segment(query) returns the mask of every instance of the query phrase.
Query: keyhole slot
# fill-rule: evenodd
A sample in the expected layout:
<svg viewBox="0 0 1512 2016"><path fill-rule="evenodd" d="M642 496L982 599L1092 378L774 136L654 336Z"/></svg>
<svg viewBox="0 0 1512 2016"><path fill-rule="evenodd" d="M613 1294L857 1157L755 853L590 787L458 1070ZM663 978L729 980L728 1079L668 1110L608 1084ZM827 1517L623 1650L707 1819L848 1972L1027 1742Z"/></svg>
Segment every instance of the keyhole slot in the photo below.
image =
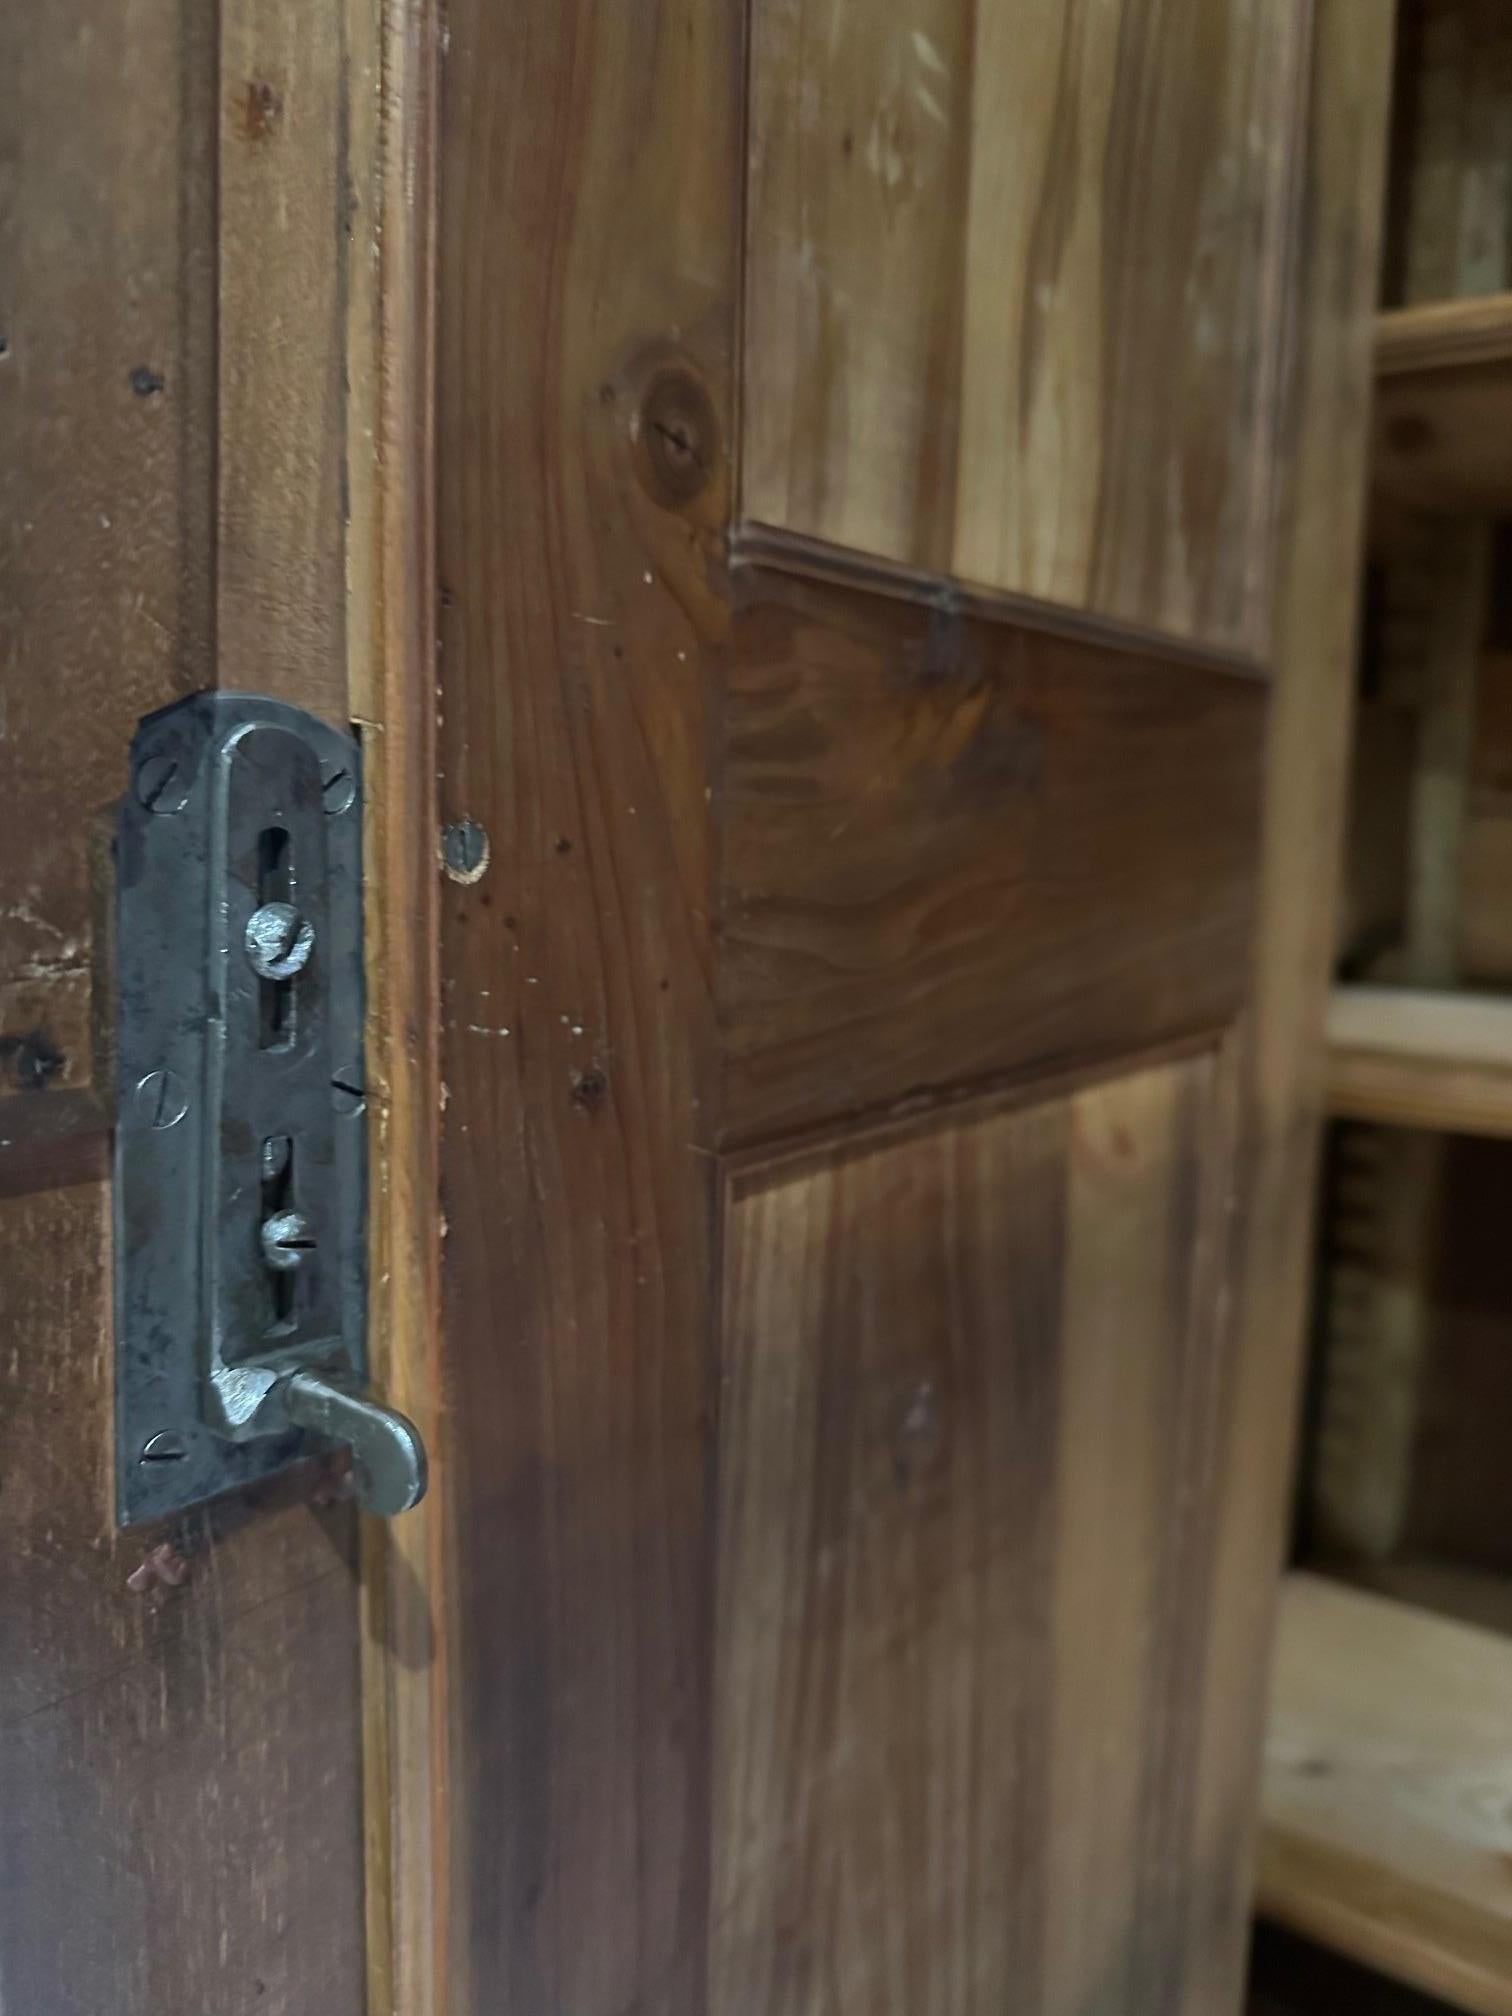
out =
<svg viewBox="0 0 1512 2016"><path fill-rule="evenodd" d="M258 907L275 903L293 904L295 881L291 839L287 829L271 826L260 833L257 846L258 872ZM293 977L282 979L259 978L259 1044L264 1050L282 1051L291 1048L296 1036L297 980Z"/></svg>

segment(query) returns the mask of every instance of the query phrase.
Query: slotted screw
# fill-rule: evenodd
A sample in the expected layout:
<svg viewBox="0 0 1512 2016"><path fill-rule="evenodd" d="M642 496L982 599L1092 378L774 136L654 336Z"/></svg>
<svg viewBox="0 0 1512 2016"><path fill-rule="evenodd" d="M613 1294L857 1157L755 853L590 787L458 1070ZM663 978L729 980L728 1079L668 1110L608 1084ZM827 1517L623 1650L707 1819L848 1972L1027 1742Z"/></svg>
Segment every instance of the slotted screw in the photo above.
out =
<svg viewBox="0 0 1512 2016"><path fill-rule="evenodd" d="M275 981L290 980L305 967L313 949L315 936L313 927L294 906L279 901L261 905L251 916L246 927L245 942L248 958L255 971L263 978Z"/></svg>
<svg viewBox="0 0 1512 2016"><path fill-rule="evenodd" d="M314 1249L315 1243L309 1219L296 1209L272 1213L261 1226L261 1242L264 1259L268 1267L278 1272L289 1271L301 1265L306 1253Z"/></svg>
<svg viewBox="0 0 1512 2016"><path fill-rule="evenodd" d="M356 778L351 768L344 764L334 764L322 769L322 798L326 815L336 816L346 812L354 802L356 794Z"/></svg>
<svg viewBox="0 0 1512 2016"><path fill-rule="evenodd" d="M171 751L160 751L148 755L137 768L134 779L135 795L144 808L157 815L174 815L183 808L188 795L185 769L177 754Z"/></svg>
<svg viewBox="0 0 1512 2016"><path fill-rule="evenodd" d="M172 1127L182 1120L188 1109L189 1099L187 1088L177 1072L167 1069L157 1069L147 1074L138 1082L135 1093L137 1111L154 1130L164 1130Z"/></svg>

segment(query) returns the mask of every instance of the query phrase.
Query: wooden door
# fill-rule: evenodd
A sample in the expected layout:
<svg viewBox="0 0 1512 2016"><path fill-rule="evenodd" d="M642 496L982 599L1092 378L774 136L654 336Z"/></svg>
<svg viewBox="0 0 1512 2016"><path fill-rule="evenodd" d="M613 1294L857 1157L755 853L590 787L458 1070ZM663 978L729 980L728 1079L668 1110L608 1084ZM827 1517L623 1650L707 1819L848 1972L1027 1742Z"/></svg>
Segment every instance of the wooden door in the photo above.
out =
<svg viewBox="0 0 1512 2016"><path fill-rule="evenodd" d="M1318 932L1288 909L1341 709L1384 109L1387 8L1300 0L1043 0L577 4L451 0L439 97L436 427L441 914L439 1452L422 1598L396 1574L398 1611L440 1629L424 1695L399 1702L394 1751L426 1840L394 1863L399 1979L424 2008L790 2016L1012 2010L1105 2016L1234 2009L1244 1940L1257 1726L1282 1513L1294 1367L1267 1327L1294 1284L1292 1209L1308 1185L1305 1051ZM1300 780L1261 825L1270 735Z"/></svg>
<svg viewBox="0 0 1512 2016"><path fill-rule="evenodd" d="M1213 2012L1234 2007L1244 1933L1256 1735L1295 1375L1286 1351L1308 1171L1306 1037L1327 929L1289 904L1296 837L1329 815L1351 614L1330 587L1351 568L1384 101L1387 0L927 0L917 13L830 0L449 0L54 0L18 13L0 151L4 686L0 700L0 2006L78 2016L468 2016ZM392 1529L363 1525L309 1472L144 1535L111 1520L109 825L141 713L215 683L278 693L363 729L367 791L373 1353L382 1387L427 1430L432 1496Z"/></svg>

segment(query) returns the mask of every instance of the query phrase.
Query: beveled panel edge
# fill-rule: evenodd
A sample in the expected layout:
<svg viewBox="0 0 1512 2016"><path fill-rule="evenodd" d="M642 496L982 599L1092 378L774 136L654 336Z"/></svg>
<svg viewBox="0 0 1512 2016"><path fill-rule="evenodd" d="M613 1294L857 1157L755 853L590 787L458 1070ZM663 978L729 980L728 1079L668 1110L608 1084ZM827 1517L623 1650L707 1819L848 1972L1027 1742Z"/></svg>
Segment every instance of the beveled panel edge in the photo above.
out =
<svg viewBox="0 0 1512 2016"><path fill-rule="evenodd" d="M727 548L734 602L741 603L741 576L757 570L767 570L884 596L957 615L1019 626L1065 640L1270 684L1271 668L1264 657L1242 649L1210 644L1103 615L965 581L757 521L743 521L732 527Z"/></svg>
<svg viewBox="0 0 1512 2016"><path fill-rule="evenodd" d="M1036 1061L911 1096L890 1105L837 1113L786 1134L755 1140L736 1139L718 1148L722 1190L732 1201L817 1166L862 1158L926 1135L942 1127L968 1128L1149 1070L1208 1057L1221 1061L1233 1052L1245 1026L1243 1013L1227 1021L1207 1024L1132 1048L1107 1048L1044 1062Z"/></svg>

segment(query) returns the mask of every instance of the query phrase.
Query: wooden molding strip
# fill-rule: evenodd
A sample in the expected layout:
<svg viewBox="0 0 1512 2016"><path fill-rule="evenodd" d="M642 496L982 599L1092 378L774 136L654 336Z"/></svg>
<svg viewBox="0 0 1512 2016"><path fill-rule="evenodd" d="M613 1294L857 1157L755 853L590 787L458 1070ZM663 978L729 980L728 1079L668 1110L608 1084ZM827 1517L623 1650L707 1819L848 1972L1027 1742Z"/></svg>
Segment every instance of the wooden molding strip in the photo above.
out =
<svg viewBox="0 0 1512 2016"><path fill-rule="evenodd" d="M436 1935L444 1886L444 1747L435 1740L444 1688L444 1645L431 1626L445 1599L441 1527L438 1344L440 1237L438 1146L439 963L434 679L433 256L438 9L435 0L347 0L355 218L350 257L348 644L351 712L364 731L367 821L370 1153L370 1345L375 1387L419 1423L432 1461L429 1498L398 1520L362 1522L364 1805L369 2010L372 2016L436 2016L450 2004Z"/></svg>
<svg viewBox="0 0 1512 2016"><path fill-rule="evenodd" d="M1512 360L1512 291L1387 311L1378 316L1376 334L1376 370L1380 377Z"/></svg>
<svg viewBox="0 0 1512 2016"><path fill-rule="evenodd" d="M728 557L739 597L739 572L764 568L870 594L923 604L940 612L1025 627L1084 644L1248 678L1268 679L1270 670L1263 660L1245 651L1201 643L1098 614L966 582L774 526L748 521L731 530Z"/></svg>

